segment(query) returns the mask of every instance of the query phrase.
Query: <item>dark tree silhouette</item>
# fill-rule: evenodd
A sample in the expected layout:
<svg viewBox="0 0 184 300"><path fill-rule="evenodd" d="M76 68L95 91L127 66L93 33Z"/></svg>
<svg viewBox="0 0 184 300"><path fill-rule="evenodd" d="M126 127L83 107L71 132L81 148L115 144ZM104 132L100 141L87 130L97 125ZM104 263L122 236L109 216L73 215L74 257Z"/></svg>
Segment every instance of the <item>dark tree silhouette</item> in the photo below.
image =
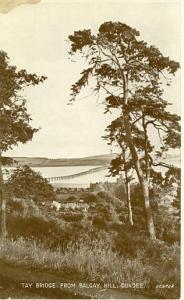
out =
<svg viewBox="0 0 184 300"><path fill-rule="evenodd" d="M2 236L7 236L6 225L6 202L5 187L3 178L2 167L2 163L6 163L9 161L1 156L5 152L15 146L19 143L25 143L33 138L33 134L39 129L33 128L30 124L31 118L27 111L26 104L26 100L22 97L20 93L24 88L32 85L33 86L38 84L47 78L43 76L40 77L35 74L31 74L27 73L24 69L18 71L16 67L9 64L9 59L6 53L0 50L0 198L2 210L1 222L1 226Z"/></svg>

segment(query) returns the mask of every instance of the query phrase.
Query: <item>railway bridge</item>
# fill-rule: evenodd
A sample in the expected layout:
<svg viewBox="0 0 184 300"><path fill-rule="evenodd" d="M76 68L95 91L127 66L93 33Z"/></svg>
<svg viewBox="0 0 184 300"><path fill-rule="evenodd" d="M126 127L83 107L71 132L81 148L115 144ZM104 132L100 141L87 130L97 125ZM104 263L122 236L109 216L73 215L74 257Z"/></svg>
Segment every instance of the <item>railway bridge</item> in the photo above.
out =
<svg viewBox="0 0 184 300"><path fill-rule="evenodd" d="M108 165L103 165L105 166L102 166L90 169L86 171L80 172L75 174L69 175L60 176L50 177L47 178L48 181L51 182L66 180L67 180L79 177L84 176L88 174L91 174L99 172L103 170L107 170L108 169Z"/></svg>

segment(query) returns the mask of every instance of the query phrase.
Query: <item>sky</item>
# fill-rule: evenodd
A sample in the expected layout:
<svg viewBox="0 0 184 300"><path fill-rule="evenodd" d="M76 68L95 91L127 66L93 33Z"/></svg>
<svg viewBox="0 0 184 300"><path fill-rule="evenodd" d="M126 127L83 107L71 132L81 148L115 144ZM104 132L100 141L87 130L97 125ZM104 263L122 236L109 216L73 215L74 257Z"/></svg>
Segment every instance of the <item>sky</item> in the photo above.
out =
<svg viewBox="0 0 184 300"><path fill-rule="evenodd" d="M35 4L41 1L42 0L0 0L0 13L7 13L16 7L23 4Z"/></svg>
<svg viewBox="0 0 184 300"><path fill-rule="evenodd" d="M70 87L79 77L84 65L83 60L71 61L68 54L69 49L68 36L76 30L91 29L95 33L104 21L119 21L139 30L141 36L148 44L152 44L158 47L164 55L180 62L180 3L175 1L149 2L131 1L127 2L119 1L64 1L45 0L39 1L21 1L24 2L33 2L35 5L25 4L12 9L3 10L0 3L0 49L6 51L10 59L10 63L34 73L49 77L44 83L34 87L27 88L23 93L27 100L27 108L32 117L32 125L41 128L39 132L34 135L33 140L24 145L20 144L12 150L7 152L6 155L13 156L34 156L54 158L67 157L81 157L109 153L111 149L102 138L105 129L113 117L112 115L104 115L104 106L94 96L90 96L90 90L84 94L72 105L67 105L70 98ZM172 111L180 114L180 71L174 78L172 87L166 89L165 96L168 101L173 103Z"/></svg>

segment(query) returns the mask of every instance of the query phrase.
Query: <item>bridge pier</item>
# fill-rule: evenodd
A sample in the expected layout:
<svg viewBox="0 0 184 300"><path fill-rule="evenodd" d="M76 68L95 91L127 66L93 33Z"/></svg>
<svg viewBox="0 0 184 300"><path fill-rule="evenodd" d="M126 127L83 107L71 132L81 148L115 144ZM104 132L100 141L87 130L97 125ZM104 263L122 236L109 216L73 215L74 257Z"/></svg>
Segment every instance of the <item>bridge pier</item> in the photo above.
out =
<svg viewBox="0 0 184 300"><path fill-rule="evenodd" d="M74 174L65 176L60 176L45 178L50 182L51 182L63 180L68 180L79 177L89 174L97 173L97 172L108 169L108 165L104 166L98 167L97 168L89 169L89 170Z"/></svg>

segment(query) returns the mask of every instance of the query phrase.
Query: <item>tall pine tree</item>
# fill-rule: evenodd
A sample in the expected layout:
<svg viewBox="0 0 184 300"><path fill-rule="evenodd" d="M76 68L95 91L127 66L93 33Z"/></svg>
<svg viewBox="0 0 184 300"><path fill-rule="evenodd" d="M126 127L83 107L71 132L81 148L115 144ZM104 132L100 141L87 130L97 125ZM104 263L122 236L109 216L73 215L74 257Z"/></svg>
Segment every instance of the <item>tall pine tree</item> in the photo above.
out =
<svg viewBox="0 0 184 300"><path fill-rule="evenodd" d="M100 26L98 31L95 35L89 30L76 31L68 37L71 43L71 49L70 54L72 55L78 52L87 60L88 67L81 72L81 76L77 82L71 86L71 101L75 100L77 96L85 86L89 84L90 78L93 78L91 85L95 82L94 89L94 93L106 92L105 101L106 108L112 107L120 112L122 126L125 130L126 142L129 148L136 173L141 186L144 202L145 211L148 233L152 240L156 239L155 231L150 204L149 193L149 163L150 159L147 152L147 146L145 146L145 157L146 173L145 168L142 164L133 139L132 128L132 124L141 120L145 136L145 145L149 141L148 124L152 124L157 129L158 135L162 130L165 143L168 147L178 144L179 138L179 130L178 117L167 112L166 108L169 102L162 100L163 91L162 84L166 77L168 78L167 84L171 84L171 79L179 67L178 63L165 56L154 46L150 46L139 38L139 32L127 25L119 22L105 22ZM171 122L175 124L174 128L170 127ZM161 109L155 109L158 105Z"/></svg>

